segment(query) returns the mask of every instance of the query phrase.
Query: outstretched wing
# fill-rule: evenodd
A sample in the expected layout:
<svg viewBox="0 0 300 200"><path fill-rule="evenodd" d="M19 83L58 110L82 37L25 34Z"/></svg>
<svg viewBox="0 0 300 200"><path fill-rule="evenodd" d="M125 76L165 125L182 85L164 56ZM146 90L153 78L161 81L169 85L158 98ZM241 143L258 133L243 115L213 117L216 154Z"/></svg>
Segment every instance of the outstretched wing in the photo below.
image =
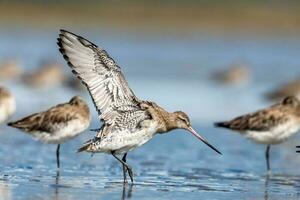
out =
<svg viewBox="0 0 300 200"><path fill-rule="evenodd" d="M64 30L61 30L58 40L59 49L71 68L73 73L85 84L93 100L95 106L99 114L99 116L105 123L112 124L120 112L128 111L138 109L138 103L139 101L129 87L123 75L119 66L115 62L107 53L106 51L98 47L94 44L80 36L74 34Z"/></svg>

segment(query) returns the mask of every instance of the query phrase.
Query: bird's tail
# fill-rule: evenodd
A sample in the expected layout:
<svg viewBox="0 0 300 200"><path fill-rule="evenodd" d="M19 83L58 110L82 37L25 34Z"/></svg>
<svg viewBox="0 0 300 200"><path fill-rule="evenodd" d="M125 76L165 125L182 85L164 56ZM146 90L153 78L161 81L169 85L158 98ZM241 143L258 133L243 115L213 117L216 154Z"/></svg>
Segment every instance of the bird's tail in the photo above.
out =
<svg viewBox="0 0 300 200"><path fill-rule="evenodd" d="M17 121L15 122L9 122L8 121L7 126L9 126L23 130L25 130L25 131L31 127L27 124L25 123L24 123L21 121Z"/></svg>
<svg viewBox="0 0 300 200"><path fill-rule="evenodd" d="M23 130L26 132L36 129L36 124L39 124L43 119L43 114L41 113L37 113L33 114L17 121L14 122L10 122L6 124L9 126Z"/></svg>
<svg viewBox="0 0 300 200"><path fill-rule="evenodd" d="M215 128L216 127L229 128L230 124L231 123L225 122L218 122L214 123Z"/></svg>
<svg viewBox="0 0 300 200"><path fill-rule="evenodd" d="M99 138L96 138L89 140L83 144L84 145L77 150L78 154L80 152L86 151L87 152L93 152L97 151L98 147L98 146L100 142Z"/></svg>

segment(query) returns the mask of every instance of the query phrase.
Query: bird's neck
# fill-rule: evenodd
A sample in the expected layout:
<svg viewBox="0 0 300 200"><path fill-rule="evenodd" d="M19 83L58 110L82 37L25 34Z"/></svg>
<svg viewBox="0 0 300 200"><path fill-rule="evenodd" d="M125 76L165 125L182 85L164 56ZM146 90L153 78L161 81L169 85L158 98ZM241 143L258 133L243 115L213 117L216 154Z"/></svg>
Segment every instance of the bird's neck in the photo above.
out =
<svg viewBox="0 0 300 200"><path fill-rule="evenodd" d="M151 106L148 110L150 113L153 119L157 121L158 123L158 127L157 132L160 133L164 133L172 130L177 128L176 119L176 115L173 113L167 112L167 111L156 104L151 102Z"/></svg>

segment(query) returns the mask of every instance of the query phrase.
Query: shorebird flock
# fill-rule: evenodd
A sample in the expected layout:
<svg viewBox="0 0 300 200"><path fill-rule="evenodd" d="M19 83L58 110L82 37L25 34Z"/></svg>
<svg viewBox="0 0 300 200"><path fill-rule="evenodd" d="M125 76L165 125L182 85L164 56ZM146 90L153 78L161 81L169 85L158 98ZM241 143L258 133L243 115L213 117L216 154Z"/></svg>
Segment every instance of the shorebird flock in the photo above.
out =
<svg viewBox="0 0 300 200"><path fill-rule="evenodd" d="M130 88L119 65L110 57L106 51L88 40L80 36L65 30L61 30L58 39L59 50L73 73L83 84L90 94L99 117L99 127L95 136L78 148L78 152L103 153L110 154L121 164L123 171L123 182L127 183L127 174L133 183L134 174L132 168L127 162L127 154L146 143L157 134L163 134L176 129L183 129L197 138L219 154L222 153L212 145L192 128L191 122L187 114L181 111L169 112L154 102L139 99ZM300 129L300 100L295 96L286 96L282 101L264 109L248 114L243 115L232 120L221 122L216 122L215 126L229 129L235 131L257 143L266 145L266 158L267 170L270 171L270 146L284 142ZM57 145L56 153L57 169L60 169L60 144L74 138L89 128L91 117L88 105L81 97L75 96L69 102L57 105L41 112L30 115L14 122L7 123L7 125L21 130L41 142ZM30 84L39 86L53 83L52 77L58 77L61 81L63 77L56 66L47 65L44 69L39 71L35 74L29 74L24 80ZM16 105L13 95L5 88L0 87L0 123L7 121L15 111ZM225 76L227 81L236 80L241 72L245 78L248 71L234 68L234 72ZM45 78L50 72L52 78Z"/></svg>

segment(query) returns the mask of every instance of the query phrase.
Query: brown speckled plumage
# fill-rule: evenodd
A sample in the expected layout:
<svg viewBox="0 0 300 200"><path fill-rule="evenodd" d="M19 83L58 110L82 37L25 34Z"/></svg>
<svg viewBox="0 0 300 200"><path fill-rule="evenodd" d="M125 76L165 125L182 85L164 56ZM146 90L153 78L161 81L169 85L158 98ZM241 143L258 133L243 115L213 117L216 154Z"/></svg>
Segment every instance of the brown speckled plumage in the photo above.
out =
<svg viewBox="0 0 300 200"><path fill-rule="evenodd" d="M78 119L84 122L89 122L90 118L89 109L86 103L79 97L75 96L68 102L63 104L59 104L45 111L33 114L15 122L8 123L8 125L22 130L26 132L39 131L46 132L50 134L55 132L57 128L56 124L65 124L72 120Z"/></svg>
<svg viewBox="0 0 300 200"><path fill-rule="evenodd" d="M180 120L184 121L187 125L190 125L190 121L188 115L181 111L171 112L169 112L164 109L156 104L156 103L148 101L142 101L140 105L142 109L146 109L148 111L151 116L151 118L158 122L158 127L157 131L158 133L162 133L170 131L174 129L178 128L178 121Z"/></svg>
<svg viewBox="0 0 300 200"><path fill-rule="evenodd" d="M230 121L223 122L219 122L215 123L216 126L221 127L227 128L240 131L250 130L253 131L268 131L275 127L276 125L284 123L288 121L292 117L298 117L300 122L300 102L295 96L291 96L286 98L281 102L274 105L266 109L260 110L256 112L238 117Z"/></svg>

